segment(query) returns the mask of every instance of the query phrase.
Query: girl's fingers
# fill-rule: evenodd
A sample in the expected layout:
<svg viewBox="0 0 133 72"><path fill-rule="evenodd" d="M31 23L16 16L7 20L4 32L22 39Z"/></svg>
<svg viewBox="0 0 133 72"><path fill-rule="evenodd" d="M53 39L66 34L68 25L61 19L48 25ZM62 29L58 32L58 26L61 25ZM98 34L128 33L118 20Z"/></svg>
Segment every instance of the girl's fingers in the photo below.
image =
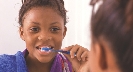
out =
<svg viewBox="0 0 133 72"><path fill-rule="evenodd" d="M64 54L72 64L74 71L78 72L77 71L81 68L82 68L82 66L88 62L89 54L89 50L81 46L77 45L73 46L70 46L65 49L62 50L70 51L70 55L66 54ZM76 53L76 57L74 58L75 53ZM84 67L83 66L83 68L84 68Z"/></svg>
<svg viewBox="0 0 133 72"><path fill-rule="evenodd" d="M77 58L79 61L81 60L85 61L87 56L88 49L85 48L81 46L76 44L77 45L74 45L67 47L62 50L66 51L70 51L70 57L73 58L75 57L75 53Z"/></svg>
<svg viewBox="0 0 133 72"><path fill-rule="evenodd" d="M84 48L82 47L80 47L77 52L76 55L77 59L80 61L81 60L81 56L84 51Z"/></svg>
<svg viewBox="0 0 133 72"><path fill-rule="evenodd" d="M70 51L71 58L74 58L75 56L76 53L77 55L78 49L81 47L79 45L75 45L75 47L74 45Z"/></svg>
<svg viewBox="0 0 133 72"><path fill-rule="evenodd" d="M74 58L77 51L79 47L79 45L75 44L77 45L74 45L70 46L62 49L65 51L70 51L70 54L71 58Z"/></svg>
<svg viewBox="0 0 133 72"><path fill-rule="evenodd" d="M84 51L81 56L82 61L86 61L88 59L89 55L89 51L87 50L88 51Z"/></svg>

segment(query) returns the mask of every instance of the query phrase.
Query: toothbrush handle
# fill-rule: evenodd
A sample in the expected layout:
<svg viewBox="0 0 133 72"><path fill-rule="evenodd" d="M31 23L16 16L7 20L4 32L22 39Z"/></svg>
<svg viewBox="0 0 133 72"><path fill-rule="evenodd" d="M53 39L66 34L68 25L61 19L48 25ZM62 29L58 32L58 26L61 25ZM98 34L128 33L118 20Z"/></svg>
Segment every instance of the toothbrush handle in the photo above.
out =
<svg viewBox="0 0 133 72"><path fill-rule="evenodd" d="M54 50L52 51L64 53L66 54L70 54L70 51L66 51L60 50ZM73 56L76 56L76 52L75 55Z"/></svg>
<svg viewBox="0 0 133 72"><path fill-rule="evenodd" d="M69 54L70 54L70 51L62 51L62 53Z"/></svg>
<svg viewBox="0 0 133 72"><path fill-rule="evenodd" d="M70 54L70 51L64 51L60 50L59 52L67 54Z"/></svg>
<svg viewBox="0 0 133 72"><path fill-rule="evenodd" d="M59 51L59 52L67 54L70 54L70 51L61 51L63 50ZM76 56L76 53L73 55Z"/></svg>

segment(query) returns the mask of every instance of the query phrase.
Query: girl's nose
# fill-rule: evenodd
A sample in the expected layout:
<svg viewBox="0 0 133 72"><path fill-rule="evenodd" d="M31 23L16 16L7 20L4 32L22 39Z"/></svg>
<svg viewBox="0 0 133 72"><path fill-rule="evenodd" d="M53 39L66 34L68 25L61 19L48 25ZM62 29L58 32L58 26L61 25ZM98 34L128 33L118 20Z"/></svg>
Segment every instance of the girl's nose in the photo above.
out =
<svg viewBox="0 0 133 72"><path fill-rule="evenodd" d="M52 37L45 35L39 35L38 37L38 41L39 40L47 41L52 39Z"/></svg>

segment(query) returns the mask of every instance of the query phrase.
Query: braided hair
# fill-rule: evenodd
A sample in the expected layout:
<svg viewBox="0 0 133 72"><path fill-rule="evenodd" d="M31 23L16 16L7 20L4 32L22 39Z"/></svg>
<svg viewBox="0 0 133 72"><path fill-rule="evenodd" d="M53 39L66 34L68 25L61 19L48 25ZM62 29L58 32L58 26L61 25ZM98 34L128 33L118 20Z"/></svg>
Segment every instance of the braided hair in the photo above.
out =
<svg viewBox="0 0 133 72"><path fill-rule="evenodd" d="M36 7L49 7L55 10L64 20L64 24L65 26L67 22L66 13L67 12L65 8L64 7L64 1L62 0L22 0L22 4L21 8L19 12L19 21L18 21L20 26L23 26L23 22L25 13L31 9L31 8Z"/></svg>

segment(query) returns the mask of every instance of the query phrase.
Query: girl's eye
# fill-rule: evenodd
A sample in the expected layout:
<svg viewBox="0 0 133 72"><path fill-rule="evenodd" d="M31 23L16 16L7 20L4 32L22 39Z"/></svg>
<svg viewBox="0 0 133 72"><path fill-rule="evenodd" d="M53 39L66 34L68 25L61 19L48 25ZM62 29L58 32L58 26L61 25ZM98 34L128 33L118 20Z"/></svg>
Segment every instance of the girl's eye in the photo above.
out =
<svg viewBox="0 0 133 72"><path fill-rule="evenodd" d="M51 28L52 33L53 32L56 32L60 30L59 28Z"/></svg>
<svg viewBox="0 0 133 72"><path fill-rule="evenodd" d="M30 31L33 32L38 32L39 30L39 28L35 27L30 28Z"/></svg>

